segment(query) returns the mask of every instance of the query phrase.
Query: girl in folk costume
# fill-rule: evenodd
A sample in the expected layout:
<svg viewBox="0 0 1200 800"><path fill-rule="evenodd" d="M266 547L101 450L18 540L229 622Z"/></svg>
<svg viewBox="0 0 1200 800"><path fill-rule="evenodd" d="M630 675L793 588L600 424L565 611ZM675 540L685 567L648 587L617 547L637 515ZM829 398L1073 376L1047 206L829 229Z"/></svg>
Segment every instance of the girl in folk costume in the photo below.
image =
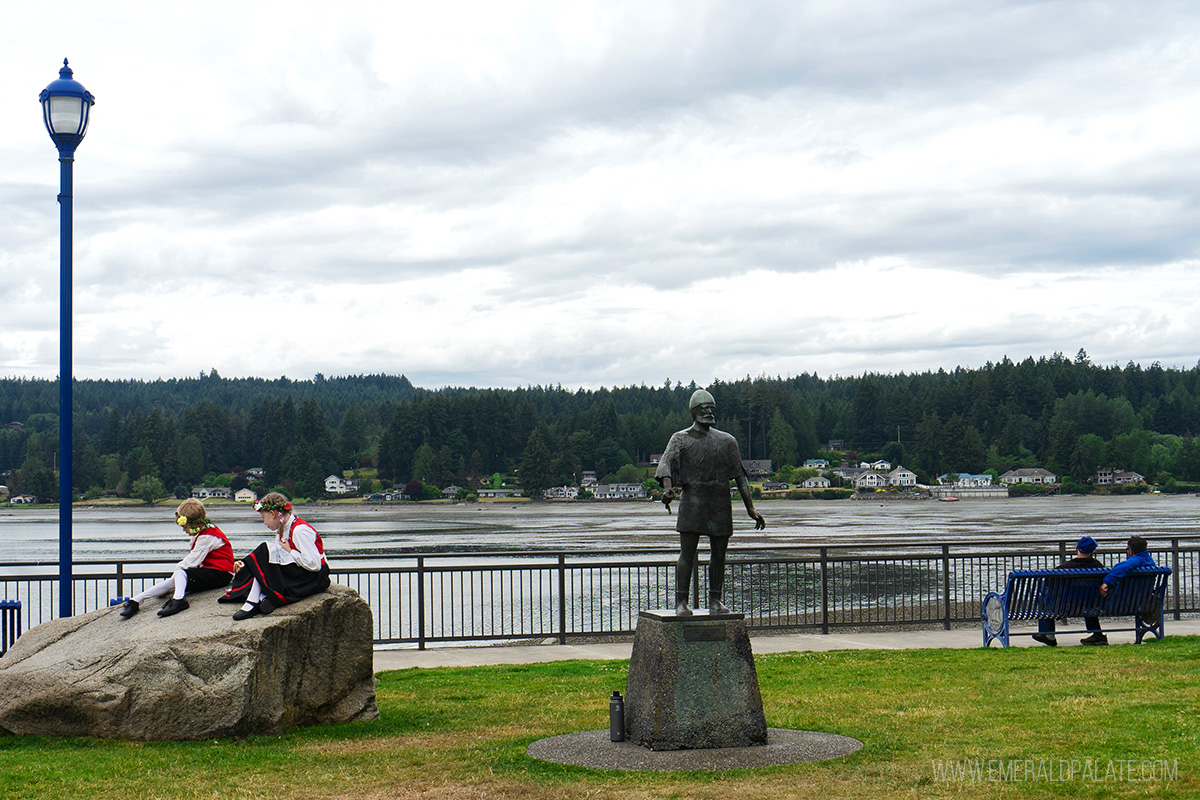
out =
<svg viewBox="0 0 1200 800"><path fill-rule="evenodd" d="M172 596L158 612L159 617L171 616L190 607L184 596L189 590L193 593L227 586L232 579L235 563L232 548L225 534L208 519L204 505L197 499L187 499L177 507L175 521L192 537L188 555L178 563L171 577L132 597L125 604L119 616L127 619L139 612L140 602L172 592Z"/></svg>
<svg viewBox="0 0 1200 800"><path fill-rule="evenodd" d="M227 603L245 601L243 607L233 614L233 620L242 620L261 614L268 614L277 607L326 590L330 584L329 573L321 539L315 528L293 514L290 502L281 493L271 492L254 505L266 526L276 533L276 537L261 544L240 563L230 590L218 601Z"/></svg>

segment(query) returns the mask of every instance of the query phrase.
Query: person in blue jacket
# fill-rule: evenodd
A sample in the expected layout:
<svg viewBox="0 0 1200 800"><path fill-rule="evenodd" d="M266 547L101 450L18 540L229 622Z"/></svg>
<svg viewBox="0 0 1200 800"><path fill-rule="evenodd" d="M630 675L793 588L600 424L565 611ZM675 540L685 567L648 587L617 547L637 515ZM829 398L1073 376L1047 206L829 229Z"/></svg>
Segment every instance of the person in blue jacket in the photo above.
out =
<svg viewBox="0 0 1200 800"><path fill-rule="evenodd" d="M1106 596L1110 589L1115 589L1121 579L1131 571L1140 567L1151 568L1157 566L1148 550L1148 544L1144 538L1134 535L1127 542L1127 558L1112 568L1105 577L1100 587L1100 595Z"/></svg>

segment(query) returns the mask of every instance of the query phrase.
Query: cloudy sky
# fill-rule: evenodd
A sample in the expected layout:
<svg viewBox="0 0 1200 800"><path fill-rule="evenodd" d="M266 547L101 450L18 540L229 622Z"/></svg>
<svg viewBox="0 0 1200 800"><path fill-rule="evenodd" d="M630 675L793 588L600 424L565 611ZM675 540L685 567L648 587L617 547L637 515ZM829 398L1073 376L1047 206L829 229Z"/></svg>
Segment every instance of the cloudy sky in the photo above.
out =
<svg viewBox="0 0 1200 800"><path fill-rule="evenodd" d="M917 371L1086 350L1096 363L1195 367L1199 358L1200 6L1191 3L910 0L903 2L503 2L106 2L6 7L0 49L0 376L52 377L58 374L58 165L36 101L65 58L98 103L75 165L75 376L155 379L215 370L227 377L402 372L420 386L621 385L774 375Z"/></svg>

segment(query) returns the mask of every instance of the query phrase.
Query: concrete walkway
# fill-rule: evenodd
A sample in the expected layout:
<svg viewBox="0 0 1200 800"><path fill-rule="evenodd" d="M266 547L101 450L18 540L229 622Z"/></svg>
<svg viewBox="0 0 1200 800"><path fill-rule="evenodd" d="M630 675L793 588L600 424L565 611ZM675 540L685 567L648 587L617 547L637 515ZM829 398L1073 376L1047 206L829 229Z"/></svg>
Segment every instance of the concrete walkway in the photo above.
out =
<svg viewBox="0 0 1200 800"><path fill-rule="evenodd" d="M470 666L535 663L577 659L629 659L632 651L632 641L595 644L551 644L520 646L459 646L418 649L376 649L374 656L375 672L416 667ZM825 635L807 633L751 636L751 644L754 654L814 651L880 649L981 648L983 643L981 627L975 626L950 630L885 631L833 633ZM1190 617L1178 621L1167 619L1165 625L1166 636L1200 635L1200 618ZM1110 645L1134 643L1134 632L1109 633ZM1025 634L1010 638L1011 646L1028 647L1044 647ZM1079 646L1080 634L1060 634L1057 638L1059 646ZM1036 631L1036 625L1013 626L1013 632L1028 633ZM1080 624L1073 621L1072 630Z"/></svg>

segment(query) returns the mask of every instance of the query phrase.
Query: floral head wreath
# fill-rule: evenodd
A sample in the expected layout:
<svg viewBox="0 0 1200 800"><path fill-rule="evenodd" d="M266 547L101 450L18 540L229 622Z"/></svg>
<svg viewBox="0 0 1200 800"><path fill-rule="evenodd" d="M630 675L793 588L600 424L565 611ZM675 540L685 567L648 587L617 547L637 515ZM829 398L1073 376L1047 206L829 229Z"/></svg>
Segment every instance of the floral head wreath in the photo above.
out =
<svg viewBox="0 0 1200 800"><path fill-rule="evenodd" d="M269 503L262 501L256 501L253 506L255 511L279 511L284 512L291 511L292 507L291 503L286 501L282 503L275 502Z"/></svg>
<svg viewBox="0 0 1200 800"><path fill-rule="evenodd" d="M176 516L176 523L191 533L195 533L213 526L210 520L206 517L200 519L192 520L183 515Z"/></svg>

